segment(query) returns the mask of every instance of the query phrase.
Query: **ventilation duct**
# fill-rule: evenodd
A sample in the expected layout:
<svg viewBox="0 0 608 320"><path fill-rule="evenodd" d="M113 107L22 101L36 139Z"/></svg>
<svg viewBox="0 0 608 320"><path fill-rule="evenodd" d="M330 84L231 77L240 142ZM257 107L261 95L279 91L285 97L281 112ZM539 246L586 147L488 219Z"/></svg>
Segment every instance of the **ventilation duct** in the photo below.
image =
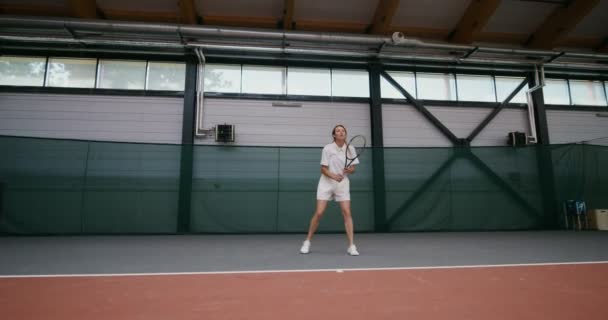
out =
<svg viewBox="0 0 608 320"><path fill-rule="evenodd" d="M127 50L147 50L153 54L158 50L179 54L199 48L204 48L208 56L217 52L257 54L276 54L293 57L298 56L333 57L350 58L345 60L368 59L379 59L391 62L403 62L407 61L461 63L489 65L511 65L524 66L530 70L534 65L543 64L547 68L555 68L589 70L604 72L608 71L608 55L590 53L514 49L459 45L444 43L427 42L408 38L402 33L398 32L389 37L384 36L302 32L297 31L267 30L237 28L107 21L72 19L62 19L3 16L0 19L0 41L3 49L17 48L21 49L59 46L67 50L86 50L93 46L100 51L107 50L116 51L118 47Z"/></svg>

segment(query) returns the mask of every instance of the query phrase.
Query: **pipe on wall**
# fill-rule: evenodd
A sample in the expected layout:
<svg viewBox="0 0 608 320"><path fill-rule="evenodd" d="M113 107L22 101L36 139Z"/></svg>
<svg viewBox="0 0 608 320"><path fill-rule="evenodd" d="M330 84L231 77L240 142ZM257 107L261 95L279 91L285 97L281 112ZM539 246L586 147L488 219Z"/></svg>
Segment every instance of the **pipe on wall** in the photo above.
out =
<svg viewBox="0 0 608 320"><path fill-rule="evenodd" d="M0 40L30 43L49 43L136 47L166 48L171 49L200 48L257 53L274 53L294 55L309 55L334 57L371 58L436 62L449 62L460 63L532 66L543 62L548 67L572 69L608 71L608 64L599 62L604 60L608 61L608 55L604 54L485 47L429 42L408 38L402 32L396 32L390 37L383 36L272 30L148 23L105 21L77 19L63 19L4 16L0 18ZM433 52L429 53L423 50L436 50L442 53ZM28 30L33 33L29 36L25 35ZM48 35L54 30L56 34ZM144 35L151 39L146 40Z"/></svg>

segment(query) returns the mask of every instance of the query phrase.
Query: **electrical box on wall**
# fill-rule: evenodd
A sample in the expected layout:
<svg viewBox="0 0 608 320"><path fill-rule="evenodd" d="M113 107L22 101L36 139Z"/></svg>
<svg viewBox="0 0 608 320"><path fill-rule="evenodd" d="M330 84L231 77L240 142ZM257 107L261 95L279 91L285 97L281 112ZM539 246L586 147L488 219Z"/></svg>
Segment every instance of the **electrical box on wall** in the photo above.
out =
<svg viewBox="0 0 608 320"><path fill-rule="evenodd" d="M508 145L513 146L522 146L527 144L527 137L525 133L523 132L509 132L507 141Z"/></svg>
<svg viewBox="0 0 608 320"><path fill-rule="evenodd" d="M215 128L215 141L218 142L234 142L235 140L235 129L234 125L228 124L218 124Z"/></svg>

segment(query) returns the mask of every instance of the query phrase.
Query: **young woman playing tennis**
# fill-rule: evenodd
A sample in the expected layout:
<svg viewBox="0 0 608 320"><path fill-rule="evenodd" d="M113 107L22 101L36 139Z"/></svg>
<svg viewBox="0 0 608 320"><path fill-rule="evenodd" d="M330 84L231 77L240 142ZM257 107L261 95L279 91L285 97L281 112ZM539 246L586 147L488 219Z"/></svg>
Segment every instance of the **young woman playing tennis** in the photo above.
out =
<svg viewBox="0 0 608 320"><path fill-rule="evenodd" d="M307 236L299 252L307 255L310 251L311 240L327 207L328 201L333 200L339 203L344 221L346 233L349 242L347 252L350 256L355 256L359 255L356 247L354 243L354 234L353 221L351 213L349 182L348 175L355 172L355 165L359 163L358 159L354 160L351 165L345 168L347 146L346 142L347 132L346 128L342 125L337 125L332 129L332 134L334 142L327 145L323 148L321 160L321 176L318 184L317 193L316 209L311 219ZM350 147L349 153L356 154L354 148Z"/></svg>

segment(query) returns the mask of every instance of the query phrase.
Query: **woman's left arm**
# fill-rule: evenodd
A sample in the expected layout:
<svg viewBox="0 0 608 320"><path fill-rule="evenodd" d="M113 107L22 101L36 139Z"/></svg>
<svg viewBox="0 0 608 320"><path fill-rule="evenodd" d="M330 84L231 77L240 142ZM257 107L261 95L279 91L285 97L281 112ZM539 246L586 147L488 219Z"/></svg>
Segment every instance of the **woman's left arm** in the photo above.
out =
<svg viewBox="0 0 608 320"><path fill-rule="evenodd" d="M355 172L355 166L353 165L350 166L344 169L344 172L347 174L351 174Z"/></svg>

